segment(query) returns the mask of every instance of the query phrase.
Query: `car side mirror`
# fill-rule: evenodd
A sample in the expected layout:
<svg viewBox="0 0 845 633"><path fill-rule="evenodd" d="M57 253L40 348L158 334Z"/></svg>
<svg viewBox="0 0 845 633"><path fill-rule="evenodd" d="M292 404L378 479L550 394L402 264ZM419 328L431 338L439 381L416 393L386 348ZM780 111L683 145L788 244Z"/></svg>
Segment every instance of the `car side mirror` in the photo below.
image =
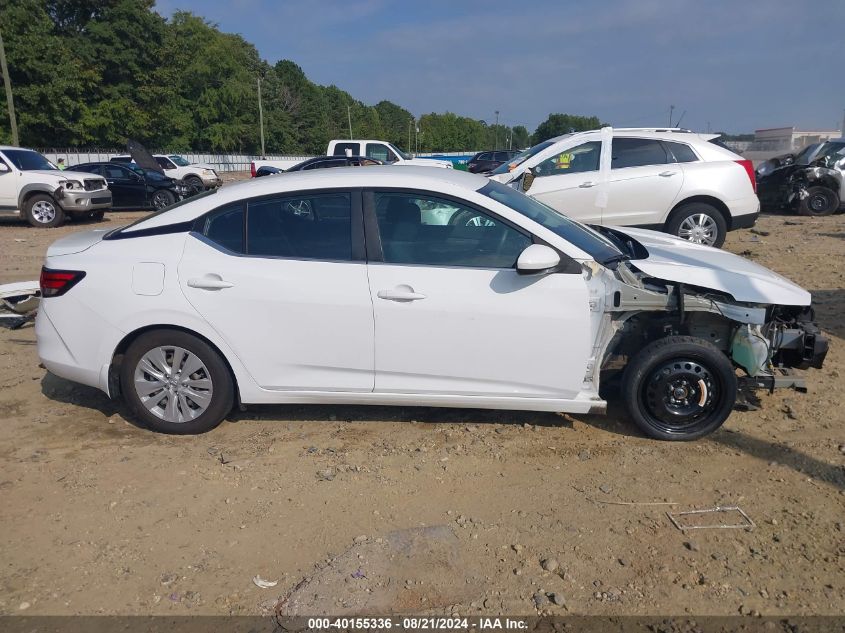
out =
<svg viewBox="0 0 845 633"><path fill-rule="evenodd" d="M516 267L518 274L526 275L533 274L543 274L548 273L560 265L560 257L557 251L548 246L541 244L532 244L522 251L517 261Z"/></svg>
<svg viewBox="0 0 845 633"><path fill-rule="evenodd" d="M522 184L521 188L523 192L527 192L531 187L536 177L536 172L535 174L534 168L528 168L524 173L522 177Z"/></svg>

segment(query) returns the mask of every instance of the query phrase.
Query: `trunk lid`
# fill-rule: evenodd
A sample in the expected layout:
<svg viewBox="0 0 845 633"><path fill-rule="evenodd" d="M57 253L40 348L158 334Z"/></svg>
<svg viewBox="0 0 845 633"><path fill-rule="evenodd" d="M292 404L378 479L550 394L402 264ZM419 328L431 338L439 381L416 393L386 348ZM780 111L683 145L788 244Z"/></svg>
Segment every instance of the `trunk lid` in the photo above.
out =
<svg viewBox="0 0 845 633"><path fill-rule="evenodd" d="M88 249L95 244L101 241L104 235L110 231L110 229L96 229L90 231L74 233L64 237L51 244L48 248L46 253L46 257L52 257L78 253Z"/></svg>

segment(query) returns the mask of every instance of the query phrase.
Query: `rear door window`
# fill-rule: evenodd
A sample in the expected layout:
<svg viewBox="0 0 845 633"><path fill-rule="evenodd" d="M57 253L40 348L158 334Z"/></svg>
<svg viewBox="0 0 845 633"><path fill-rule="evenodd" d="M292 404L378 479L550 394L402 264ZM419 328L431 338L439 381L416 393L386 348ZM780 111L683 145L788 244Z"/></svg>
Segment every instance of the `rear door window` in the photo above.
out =
<svg viewBox="0 0 845 633"><path fill-rule="evenodd" d="M229 206L214 212L206 218L202 227L202 234L211 241L235 253L244 253L244 219L243 204L238 204Z"/></svg>
<svg viewBox="0 0 845 633"><path fill-rule="evenodd" d="M291 196L249 201L247 211L247 230L246 253L253 256L352 261L351 210L351 195L347 193L325 193L321 194Z"/></svg>
<svg viewBox="0 0 845 633"><path fill-rule="evenodd" d="M660 141L651 139L629 138L623 138L615 137L612 142L612 150L611 169L618 169L632 167L667 164L669 160L666 151Z"/></svg>

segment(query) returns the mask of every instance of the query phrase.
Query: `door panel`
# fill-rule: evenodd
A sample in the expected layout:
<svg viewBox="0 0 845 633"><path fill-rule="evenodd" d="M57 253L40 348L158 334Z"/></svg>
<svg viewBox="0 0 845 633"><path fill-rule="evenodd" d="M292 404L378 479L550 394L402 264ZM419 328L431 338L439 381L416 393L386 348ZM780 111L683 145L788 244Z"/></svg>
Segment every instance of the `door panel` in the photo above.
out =
<svg viewBox="0 0 845 633"><path fill-rule="evenodd" d="M147 206L146 195L146 186L144 180L139 178L129 169L115 164L104 166L104 176L112 193L113 207L143 208Z"/></svg>
<svg viewBox="0 0 845 633"><path fill-rule="evenodd" d="M611 166L608 183L608 203L603 215L603 225L651 225L661 223L669 212L683 184L684 176L682 168L667 154L664 146L658 140L625 137L613 139Z"/></svg>
<svg viewBox="0 0 845 633"><path fill-rule="evenodd" d="M287 390L371 391L373 387L373 312L369 292L366 265L362 262L338 262L238 256L227 253L191 233L188 238L179 270L179 281L185 295L193 306L232 348L258 384L264 389Z"/></svg>
<svg viewBox="0 0 845 633"><path fill-rule="evenodd" d="M573 398L581 390L589 350L589 314L586 284L580 274L518 275L514 267L519 254L532 243L531 235L473 204L421 192L381 192L365 197L368 236L378 236L379 247L369 266L370 289L375 317L375 392ZM442 209L450 210L448 223L427 223L425 214Z"/></svg>
<svg viewBox="0 0 845 633"><path fill-rule="evenodd" d="M580 392L589 353L589 315L587 290L582 275L554 274L537 277L518 275L515 270L428 267L371 263L369 272L376 327L375 356L375 392L450 394L459 395L573 398Z"/></svg>
<svg viewBox="0 0 845 633"><path fill-rule="evenodd" d="M586 223L601 223L602 211L596 204L599 180L599 161L601 150L601 141L591 141L563 150L561 153L544 160L533 168L536 176L527 194L568 216Z"/></svg>

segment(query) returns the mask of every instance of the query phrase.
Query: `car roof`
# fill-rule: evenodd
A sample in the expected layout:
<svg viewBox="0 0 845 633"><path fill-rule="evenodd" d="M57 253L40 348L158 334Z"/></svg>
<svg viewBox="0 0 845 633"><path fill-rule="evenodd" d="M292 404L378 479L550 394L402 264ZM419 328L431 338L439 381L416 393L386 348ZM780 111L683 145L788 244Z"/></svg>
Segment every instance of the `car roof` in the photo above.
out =
<svg viewBox="0 0 845 633"><path fill-rule="evenodd" d="M357 167L340 167L331 169L285 172L284 177L270 178L257 178L230 184L217 190L213 195L201 197L163 213L157 214L125 230L128 232L193 220L212 209L248 198L308 190L377 187L430 190L444 192L451 190L455 193L479 190L490 182L486 177L459 170L444 169L439 167L386 165L363 168Z"/></svg>
<svg viewBox="0 0 845 633"><path fill-rule="evenodd" d="M719 134L701 134L687 129L673 128L613 128L612 133L614 137L644 137L672 141L701 142L706 142L714 138L718 138ZM600 129L573 132L549 139L547 139L553 142L557 142L564 139L590 135L601 134Z"/></svg>

